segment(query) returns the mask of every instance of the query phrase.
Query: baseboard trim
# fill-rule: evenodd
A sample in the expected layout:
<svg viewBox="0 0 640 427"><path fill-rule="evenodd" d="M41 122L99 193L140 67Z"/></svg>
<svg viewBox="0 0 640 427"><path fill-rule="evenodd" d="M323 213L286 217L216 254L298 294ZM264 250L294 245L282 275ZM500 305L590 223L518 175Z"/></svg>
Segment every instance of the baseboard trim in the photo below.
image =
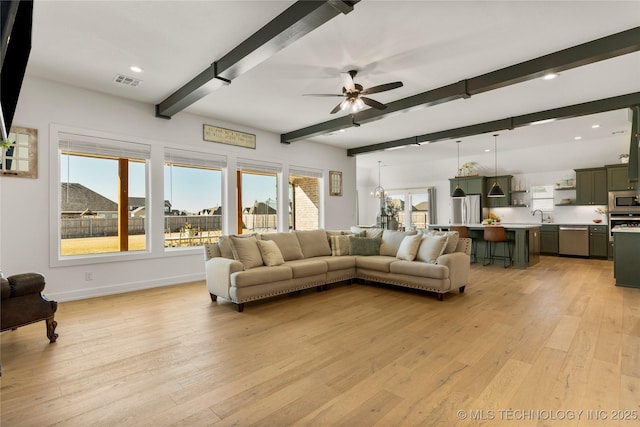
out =
<svg viewBox="0 0 640 427"><path fill-rule="evenodd" d="M153 288L205 280L204 272L199 274L191 274L178 276L174 276L167 278L125 283L105 286L79 289L71 291L50 293L45 289L44 293L48 298L60 302L64 302L92 298L143 290ZM206 287L203 289L206 291Z"/></svg>

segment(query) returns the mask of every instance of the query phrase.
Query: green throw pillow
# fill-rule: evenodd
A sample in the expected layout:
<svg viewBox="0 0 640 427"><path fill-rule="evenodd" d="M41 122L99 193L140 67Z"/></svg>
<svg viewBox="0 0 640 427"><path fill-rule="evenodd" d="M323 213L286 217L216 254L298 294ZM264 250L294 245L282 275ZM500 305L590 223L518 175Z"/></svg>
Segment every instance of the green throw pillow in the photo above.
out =
<svg viewBox="0 0 640 427"><path fill-rule="evenodd" d="M349 236L349 255L362 255L364 256L379 255L380 245L381 240L378 238L373 238L359 237Z"/></svg>

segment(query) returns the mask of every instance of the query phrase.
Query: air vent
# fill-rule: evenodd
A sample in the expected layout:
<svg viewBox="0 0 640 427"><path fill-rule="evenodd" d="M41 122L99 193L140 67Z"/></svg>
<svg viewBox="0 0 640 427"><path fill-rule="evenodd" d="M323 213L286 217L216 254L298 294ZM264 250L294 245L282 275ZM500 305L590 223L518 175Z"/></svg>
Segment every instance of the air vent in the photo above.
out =
<svg viewBox="0 0 640 427"><path fill-rule="evenodd" d="M114 82L122 84L129 86L134 87L138 86L141 82L141 80L129 77L124 75L119 74L114 77Z"/></svg>

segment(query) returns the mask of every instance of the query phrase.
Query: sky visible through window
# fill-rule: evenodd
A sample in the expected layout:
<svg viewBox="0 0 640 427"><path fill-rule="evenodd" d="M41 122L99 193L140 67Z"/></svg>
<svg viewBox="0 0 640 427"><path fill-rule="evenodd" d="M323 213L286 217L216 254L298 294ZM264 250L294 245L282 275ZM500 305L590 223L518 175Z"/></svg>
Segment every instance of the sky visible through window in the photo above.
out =
<svg viewBox="0 0 640 427"><path fill-rule="evenodd" d="M169 167L165 167L165 184L164 199L168 200L172 199L172 209L194 213L209 208L221 205L221 174L212 174L205 170L194 168L174 167L172 172L173 184L173 191L171 191ZM80 156L73 156L61 155L61 182L79 183L117 203L117 190L113 177L117 177L118 169L117 161L107 161L103 159ZM257 201L276 200L277 192L274 183L275 179L271 176L244 174L243 201L243 207L250 207ZM145 164L141 162L130 162L129 177L129 197L145 197L144 185L145 181Z"/></svg>

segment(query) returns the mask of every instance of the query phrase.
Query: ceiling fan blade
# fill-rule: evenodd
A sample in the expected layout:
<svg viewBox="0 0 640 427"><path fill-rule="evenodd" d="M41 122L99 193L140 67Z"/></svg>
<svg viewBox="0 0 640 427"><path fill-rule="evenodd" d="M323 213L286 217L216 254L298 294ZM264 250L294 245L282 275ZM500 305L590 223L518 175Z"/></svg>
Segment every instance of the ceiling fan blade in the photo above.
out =
<svg viewBox="0 0 640 427"><path fill-rule="evenodd" d="M361 96L360 99L367 105L373 108L375 108L381 110L385 109L388 107L386 105L367 97Z"/></svg>
<svg viewBox="0 0 640 427"><path fill-rule="evenodd" d="M346 92L351 92L355 90L356 88L353 79L357 73L357 71L353 70L350 71L346 73L342 73L343 79L343 85Z"/></svg>
<svg viewBox="0 0 640 427"><path fill-rule="evenodd" d="M345 95L341 94L304 94L301 96L306 96L323 97L342 97Z"/></svg>
<svg viewBox="0 0 640 427"><path fill-rule="evenodd" d="M347 102L346 98L345 100L344 100L340 103L332 110L331 110L330 114L334 114L343 109L343 104Z"/></svg>
<svg viewBox="0 0 640 427"><path fill-rule="evenodd" d="M380 85L365 89L365 90L361 91L361 94L372 94L390 90L398 88L403 86L402 82L398 81L398 82L389 83Z"/></svg>

